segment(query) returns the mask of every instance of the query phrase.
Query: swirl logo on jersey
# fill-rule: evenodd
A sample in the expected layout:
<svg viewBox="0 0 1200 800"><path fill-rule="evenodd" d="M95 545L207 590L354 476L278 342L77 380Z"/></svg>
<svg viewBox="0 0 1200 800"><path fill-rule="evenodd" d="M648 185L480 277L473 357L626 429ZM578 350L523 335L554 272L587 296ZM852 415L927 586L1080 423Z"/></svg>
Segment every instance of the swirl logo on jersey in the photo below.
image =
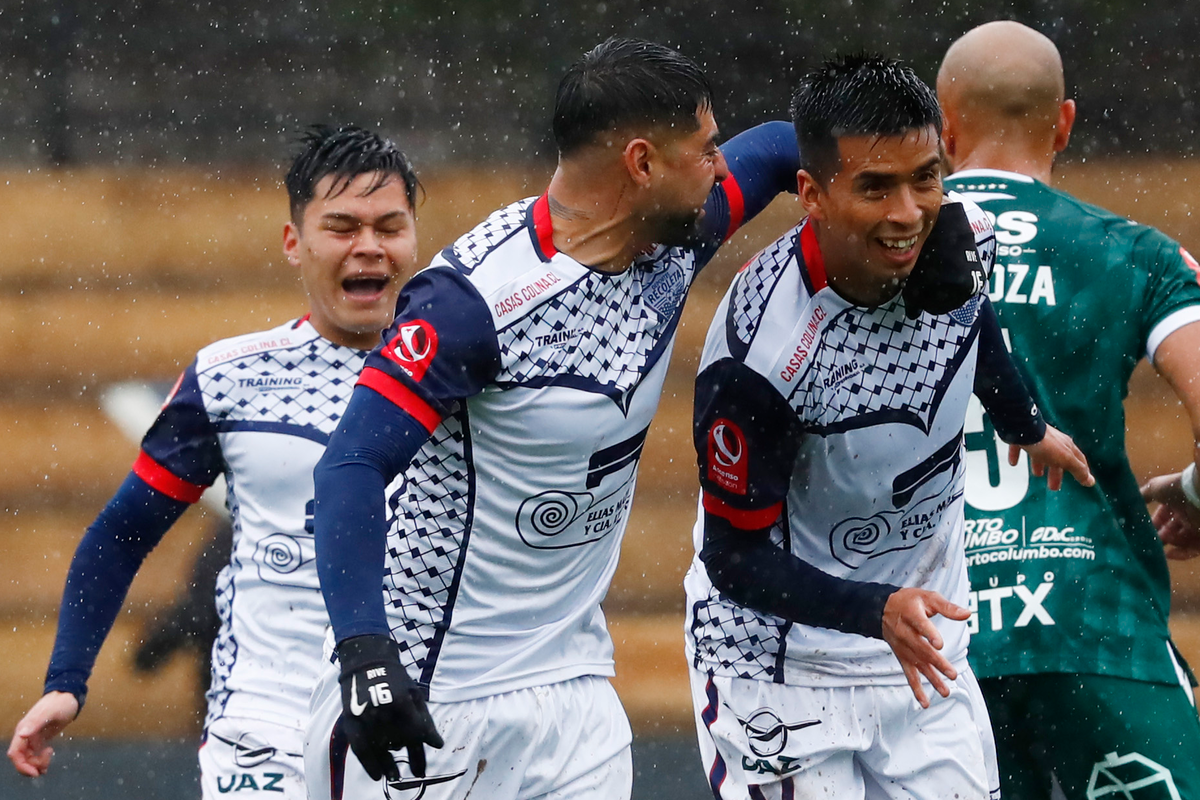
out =
<svg viewBox="0 0 1200 800"><path fill-rule="evenodd" d="M748 449L745 435L737 424L724 418L717 418L710 428L707 440L707 476L709 481L731 493L745 495L747 491L748 477Z"/></svg>
<svg viewBox="0 0 1200 800"><path fill-rule="evenodd" d="M634 479L631 474L616 490L598 499L590 492L547 491L528 498L522 502L517 515L517 530L525 544L536 549L561 549L589 544L598 541L619 528L627 517L632 500Z"/></svg>
<svg viewBox="0 0 1200 800"><path fill-rule="evenodd" d="M400 324L395 335L382 350L383 355L400 366L414 381L421 381L437 352L438 338L436 332L431 324L419 319Z"/></svg>
<svg viewBox="0 0 1200 800"><path fill-rule="evenodd" d="M314 588L314 582L308 571L296 574L301 567L312 562L315 558L315 551L312 537L277 532L260 540L255 551L254 560L257 565L260 579L273 585Z"/></svg>
<svg viewBox="0 0 1200 800"><path fill-rule="evenodd" d="M745 730L749 746L752 752L759 757L768 758L778 755L787 747L789 733L821 724L821 720L812 719L794 723L784 723L775 712L767 708L760 708L746 719L736 718Z"/></svg>
<svg viewBox="0 0 1200 800"><path fill-rule="evenodd" d="M830 548L832 556L845 566L856 569L870 559L889 553L913 548L934 536L941 527L946 511L962 500L962 488L958 484L962 437L961 432L931 456L893 480L892 502L900 510L878 513L868 518L848 518L837 524L830 534ZM924 495L920 500L912 501L918 492Z"/></svg>

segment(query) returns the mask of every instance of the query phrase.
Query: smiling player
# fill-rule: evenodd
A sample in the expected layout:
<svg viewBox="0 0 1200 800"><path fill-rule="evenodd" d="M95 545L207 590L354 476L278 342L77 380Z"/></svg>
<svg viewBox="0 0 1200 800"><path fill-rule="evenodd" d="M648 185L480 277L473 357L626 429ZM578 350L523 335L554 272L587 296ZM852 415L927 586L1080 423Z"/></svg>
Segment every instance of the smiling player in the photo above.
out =
<svg viewBox="0 0 1200 800"><path fill-rule="evenodd" d="M53 752L46 743L69 724L82 708L92 667L142 560L181 515L221 473L226 475L234 531L233 556L218 578L216 603L222 624L212 655L212 680L200 759L203 796L211 799L233 791L263 790L299 800L306 797L302 773L302 735L328 621L318 587L312 540L312 471L346 406L359 368L392 318L397 294L416 264L415 201L417 178L403 154L390 142L370 132L350 127L312 129L286 177L292 219L284 226L283 248L290 264L298 270L309 300L309 314L273 329L221 341L203 349L183 374L145 440L131 473L83 537L70 567L44 695L18 724L8 755L20 772L33 777L47 772Z"/></svg>
<svg viewBox="0 0 1200 800"><path fill-rule="evenodd" d="M802 166L797 183L807 219L752 260L736 279L710 327L697 380L694 436L699 458L703 512L695 533L696 557L686 579L689 613L687 642L700 743L712 790L722 800L811 798L984 798L997 787L986 709L966 662L966 568L963 553L963 424L971 391L980 392L1007 441L1021 444L1057 484L1065 467L1083 481L1091 481L1082 457L1067 437L1044 425L1007 356L994 315L981 293L995 248L991 228L979 208L944 199L939 170L941 113L933 93L908 68L875 56L831 60L802 81L792 107ZM937 290L942 275L966 277L955 292Z"/></svg>

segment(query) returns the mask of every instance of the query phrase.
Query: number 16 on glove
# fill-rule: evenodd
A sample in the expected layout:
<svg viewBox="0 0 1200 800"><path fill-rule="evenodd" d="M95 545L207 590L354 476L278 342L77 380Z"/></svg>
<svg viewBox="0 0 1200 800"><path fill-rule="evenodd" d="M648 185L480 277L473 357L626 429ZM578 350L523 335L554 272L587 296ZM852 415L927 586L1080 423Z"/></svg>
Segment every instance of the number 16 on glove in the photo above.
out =
<svg viewBox="0 0 1200 800"><path fill-rule="evenodd" d="M341 669L340 683L343 705L342 726L352 750L369 776L375 781L385 777L399 781L399 769L390 751L407 749L410 768L414 776L424 777L426 772L424 745L440 749L444 743L437 731L420 690L411 680L400 662L397 645L389 636L373 634L346 639L337 648Z"/></svg>

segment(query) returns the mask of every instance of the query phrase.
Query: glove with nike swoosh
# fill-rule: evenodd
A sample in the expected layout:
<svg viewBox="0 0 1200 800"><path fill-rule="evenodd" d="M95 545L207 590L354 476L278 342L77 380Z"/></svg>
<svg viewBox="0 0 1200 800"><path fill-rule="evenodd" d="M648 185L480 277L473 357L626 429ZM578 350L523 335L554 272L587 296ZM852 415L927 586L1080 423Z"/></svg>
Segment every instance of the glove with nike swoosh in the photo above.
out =
<svg viewBox="0 0 1200 800"><path fill-rule="evenodd" d="M397 644L389 635L369 634L347 639L337 645L341 670L340 681L343 705L342 725L351 748L369 776L377 781L386 776L393 780L400 780L399 769L389 751L407 748L411 773L420 778L426 774L425 744L440 749L444 743L437 731L421 691L412 681L401 664Z"/></svg>
<svg viewBox="0 0 1200 800"><path fill-rule="evenodd" d="M917 259L916 263L902 290L908 318L916 319L923 310L935 315L946 314L966 303L986 285L989 276L977 253L975 235L963 205L957 202L948 202L942 206L937 220Z"/></svg>

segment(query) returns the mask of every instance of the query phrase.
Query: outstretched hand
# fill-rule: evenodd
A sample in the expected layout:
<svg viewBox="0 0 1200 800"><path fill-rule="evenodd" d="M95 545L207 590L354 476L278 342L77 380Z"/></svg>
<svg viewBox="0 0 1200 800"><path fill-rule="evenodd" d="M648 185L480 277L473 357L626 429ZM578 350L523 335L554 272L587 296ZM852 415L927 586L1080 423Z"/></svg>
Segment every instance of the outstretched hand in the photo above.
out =
<svg viewBox="0 0 1200 800"><path fill-rule="evenodd" d="M1009 454L1009 465L1017 466L1021 449L1029 455L1033 475L1040 477L1046 476L1048 489L1057 491L1061 488L1064 471L1070 473L1082 486L1091 487L1096 483L1091 473L1085 457L1071 437L1052 426L1047 425L1045 437L1039 442L1031 445L1010 445Z"/></svg>
<svg viewBox="0 0 1200 800"><path fill-rule="evenodd" d="M1187 500L1180 484L1182 473L1153 477L1141 487L1141 494L1146 503L1160 503L1153 513L1152 519L1164 548L1165 557L1172 560L1187 560L1200 555L1200 511Z"/></svg>
<svg viewBox="0 0 1200 800"><path fill-rule="evenodd" d="M957 671L940 651L944 644L943 639L930 618L939 614L954 620L963 621L969 618L970 611L949 601L936 592L915 588L903 588L890 595L884 607L883 620L883 637L899 661L915 697L923 708L929 708L929 701L919 679L923 674L942 697L949 697L949 689L941 678L957 679Z"/></svg>
<svg viewBox="0 0 1200 800"><path fill-rule="evenodd" d="M7 754L19 773L31 777L39 777L47 772L54 752L48 743L79 715L79 702L72 693L53 691L43 696L18 723Z"/></svg>

